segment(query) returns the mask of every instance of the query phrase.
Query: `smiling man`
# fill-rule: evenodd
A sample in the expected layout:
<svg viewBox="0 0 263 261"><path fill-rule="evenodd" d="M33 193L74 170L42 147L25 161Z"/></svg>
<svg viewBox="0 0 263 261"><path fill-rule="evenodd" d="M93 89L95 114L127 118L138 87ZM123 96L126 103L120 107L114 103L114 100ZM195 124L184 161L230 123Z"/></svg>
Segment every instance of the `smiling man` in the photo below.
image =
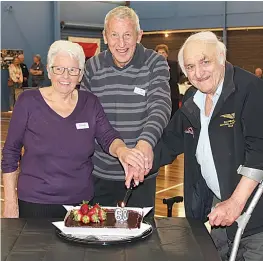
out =
<svg viewBox="0 0 263 261"><path fill-rule="evenodd" d="M152 50L144 48L140 43L143 33L140 27L138 15L131 8L122 6L112 10L106 15L103 34L105 43L108 44L108 49L87 61L84 76L81 85L81 89L89 90L99 97L101 103L110 122L115 129L119 131L127 146L139 149L145 155L145 173L138 178L135 182L143 181L144 175L148 172L152 165L153 155L153 149L161 136L164 128L168 123L171 111L171 105L169 81L169 71L166 59ZM116 206L118 201L123 200L126 190L124 184L125 176L124 171L119 161L115 158L107 155L97 143L94 158L94 168L95 194L94 201L106 206ZM155 200L156 180L157 172L145 179L143 183L134 190L130 199L129 198L128 206L138 207L155 206Z"/></svg>
<svg viewBox="0 0 263 261"><path fill-rule="evenodd" d="M228 261L232 244L237 227L235 221L247 208L251 200L254 191L263 177L263 124L262 117L263 105L262 100L263 94L262 81L254 75L231 64L226 61L226 48L212 32L202 32L190 36L179 51L178 60L181 68L193 86L185 93L183 105L175 114L165 130L161 139L154 149L154 159L153 170L173 162L177 155L184 153L185 168L184 185L184 200L186 217L199 219L205 222L208 218L212 228L211 234L223 261ZM248 261L262 261L263 255L263 198L261 198L255 209L242 237L237 260Z"/></svg>

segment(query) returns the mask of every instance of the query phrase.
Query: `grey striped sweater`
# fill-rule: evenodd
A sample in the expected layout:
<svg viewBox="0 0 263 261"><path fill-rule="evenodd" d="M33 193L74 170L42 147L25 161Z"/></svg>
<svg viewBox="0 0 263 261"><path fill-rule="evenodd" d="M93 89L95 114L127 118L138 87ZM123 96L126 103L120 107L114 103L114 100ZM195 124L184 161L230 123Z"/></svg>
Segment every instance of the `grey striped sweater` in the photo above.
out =
<svg viewBox="0 0 263 261"><path fill-rule="evenodd" d="M87 61L81 85L81 90L88 90L94 93L99 99L110 122L115 129L119 131L124 141L128 147L133 148L139 140L144 140L150 143L154 147L159 139L170 118L171 106L168 64L164 58L152 50L144 48L141 44L137 44L136 50L133 58L130 63L123 68L119 68L114 64L111 53L107 50L91 58ZM125 179L124 171L119 161L115 158L105 153L96 141L93 160L94 166L93 174L101 179L121 180ZM156 173L149 177L153 177L157 175Z"/></svg>

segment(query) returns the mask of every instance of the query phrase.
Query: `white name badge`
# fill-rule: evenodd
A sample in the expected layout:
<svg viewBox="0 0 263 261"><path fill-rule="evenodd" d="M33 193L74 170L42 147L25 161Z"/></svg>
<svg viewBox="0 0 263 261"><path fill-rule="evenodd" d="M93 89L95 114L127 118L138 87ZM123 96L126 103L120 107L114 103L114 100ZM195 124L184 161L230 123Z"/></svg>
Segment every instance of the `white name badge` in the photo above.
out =
<svg viewBox="0 0 263 261"><path fill-rule="evenodd" d="M89 128L89 126L88 122L85 122L81 123L76 123L76 128L79 129L85 129Z"/></svg>
<svg viewBox="0 0 263 261"><path fill-rule="evenodd" d="M144 96L145 96L145 90L137 87L134 88L134 93Z"/></svg>

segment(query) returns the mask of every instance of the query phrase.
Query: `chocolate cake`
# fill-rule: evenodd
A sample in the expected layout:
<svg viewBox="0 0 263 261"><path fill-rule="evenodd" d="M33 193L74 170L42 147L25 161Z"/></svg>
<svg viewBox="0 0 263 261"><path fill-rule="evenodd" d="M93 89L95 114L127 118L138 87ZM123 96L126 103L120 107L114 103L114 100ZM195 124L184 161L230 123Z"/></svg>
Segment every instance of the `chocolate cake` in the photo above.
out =
<svg viewBox="0 0 263 261"><path fill-rule="evenodd" d="M83 227L102 228L125 228L129 229L140 228L140 225L142 220L142 216L141 214L137 212L132 210L128 210L128 215L129 213L128 219L127 221L121 222L116 221L115 216L115 210L113 209L105 209L107 214L107 216L106 220L96 223L91 222L87 224L85 224L82 222L76 221L73 219L74 215L73 214L73 210L69 212L65 218L65 226L68 227Z"/></svg>

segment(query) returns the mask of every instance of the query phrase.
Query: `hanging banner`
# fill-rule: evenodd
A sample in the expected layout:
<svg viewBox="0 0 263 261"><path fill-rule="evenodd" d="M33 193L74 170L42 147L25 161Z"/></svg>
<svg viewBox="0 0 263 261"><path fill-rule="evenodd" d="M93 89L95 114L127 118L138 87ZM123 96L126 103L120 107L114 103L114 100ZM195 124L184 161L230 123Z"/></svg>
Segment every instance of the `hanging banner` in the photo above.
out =
<svg viewBox="0 0 263 261"><path fill-rule="evenodd" d="M89 43L75 42L82 46L83 50L84 50L85 56L89 58L95 55L96 53L96 51L98 47L97 43Z"/></svg>
<svg viewBox="0 0 263 261"><path fill-rule="evenodd" d="M68 40L80 44L83 48L85 55L89 58L100 53L100 41L102 41L98 38L92 38L74 37L68 37Z"/></svg>

